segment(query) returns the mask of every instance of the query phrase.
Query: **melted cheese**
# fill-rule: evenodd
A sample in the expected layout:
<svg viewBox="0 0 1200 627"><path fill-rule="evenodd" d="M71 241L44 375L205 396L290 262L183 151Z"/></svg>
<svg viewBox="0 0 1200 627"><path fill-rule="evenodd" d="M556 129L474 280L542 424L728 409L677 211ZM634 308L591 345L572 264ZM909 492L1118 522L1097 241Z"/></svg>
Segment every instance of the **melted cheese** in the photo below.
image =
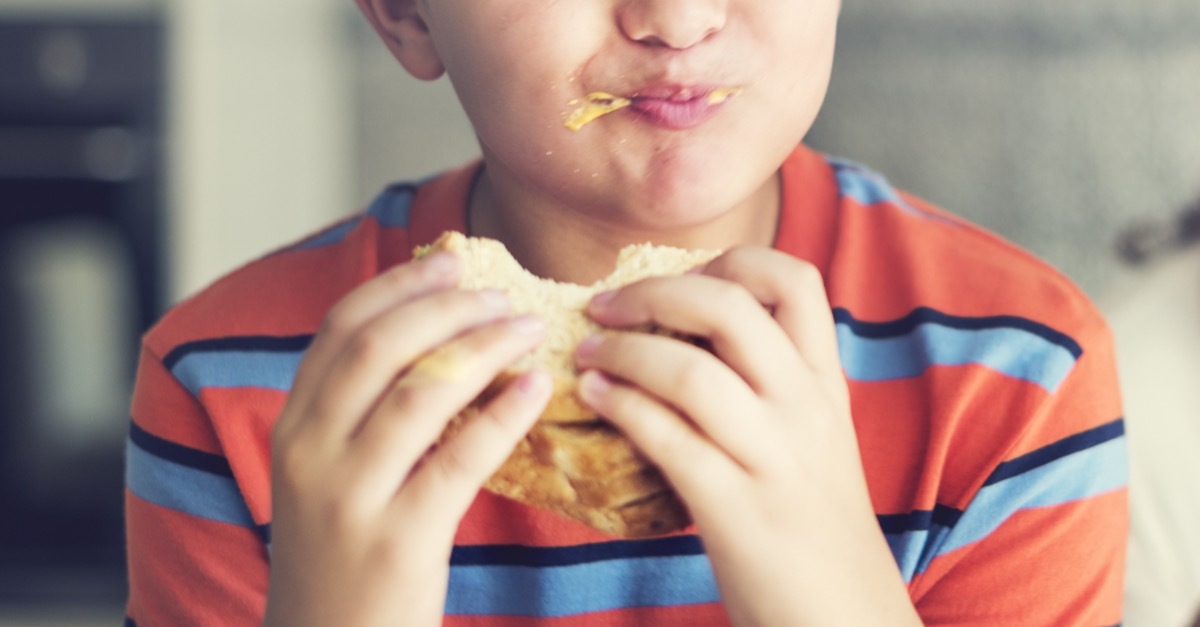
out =
<svg viewBox="0 0 1200 627"><path fill-rule="evenodd" d="M602 92L591 92L582 100L571 100L568 105L580 105L571 112L564 121L564 126L573 131L577 131L590 122L608 113L618 110L631 104L631 100Z"/></svg>
<svg viewBox="0 0 1200 627"><path fill-rule="evenodd" d="M712 90L708 95L708 102L711 104L719 104L739 94L743 91L743 87L723 87Z"/></svg>

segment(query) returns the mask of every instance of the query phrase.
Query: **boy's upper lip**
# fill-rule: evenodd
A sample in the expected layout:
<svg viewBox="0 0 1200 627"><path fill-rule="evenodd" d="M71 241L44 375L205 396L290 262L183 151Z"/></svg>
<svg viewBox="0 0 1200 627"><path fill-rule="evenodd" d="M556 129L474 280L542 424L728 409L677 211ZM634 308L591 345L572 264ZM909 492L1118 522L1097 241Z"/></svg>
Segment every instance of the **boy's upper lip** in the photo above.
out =
<svg viewBox="0 0 1200 627"><path fill-rule="evenodd" d="M631 100L648 99L683 102L707 96L716 89L729 86L707 83L660 82L648 84L631 91L625 96Z"/></svg>

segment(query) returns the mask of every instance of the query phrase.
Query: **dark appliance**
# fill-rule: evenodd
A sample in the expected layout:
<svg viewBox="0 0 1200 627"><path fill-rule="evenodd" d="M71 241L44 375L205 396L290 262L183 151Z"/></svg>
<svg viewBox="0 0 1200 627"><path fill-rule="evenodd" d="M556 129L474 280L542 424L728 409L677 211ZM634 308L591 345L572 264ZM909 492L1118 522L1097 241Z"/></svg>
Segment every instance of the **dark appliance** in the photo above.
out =
<svg viewBox="0 0 1200 627"><path fill-rule="evenodd" d="M161 313L164 298L161 241L163 183L162 135L164 31L161 15L139 13L135 15L82 17L65 14L0 17L0 607L113 605L125 596L122 518L124 437L128 422L128 401L140 333Z"/></svg>

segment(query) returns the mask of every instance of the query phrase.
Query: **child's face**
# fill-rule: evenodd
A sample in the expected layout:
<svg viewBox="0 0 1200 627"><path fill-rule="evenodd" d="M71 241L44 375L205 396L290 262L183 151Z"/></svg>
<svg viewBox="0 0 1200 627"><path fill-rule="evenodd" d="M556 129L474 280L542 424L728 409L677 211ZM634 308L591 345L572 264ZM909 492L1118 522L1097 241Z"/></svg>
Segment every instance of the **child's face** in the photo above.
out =
<svg viewBox="0 0 1200 627"><path fill-rule="evenodd" d="M765 184L810 127L824 98L830 74L840 0L415 0L433 44L482 143L491 177L508 176L510 182L567 207L641 228L675 228L701 223L739 205ZM594 120L575 132L562 122L593 91L631 99L633 104ZM732 90L741 90L721 104L710 102Z"/></svg>

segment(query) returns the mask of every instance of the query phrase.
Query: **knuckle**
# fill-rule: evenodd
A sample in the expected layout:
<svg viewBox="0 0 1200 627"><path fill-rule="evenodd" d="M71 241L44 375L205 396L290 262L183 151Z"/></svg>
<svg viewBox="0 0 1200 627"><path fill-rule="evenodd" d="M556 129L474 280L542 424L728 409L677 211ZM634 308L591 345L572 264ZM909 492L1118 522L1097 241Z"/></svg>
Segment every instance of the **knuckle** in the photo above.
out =
<svg viewBox="0 0 1200 627"><path fill-rule="evenodd" d="M347 364L352 367L368 367L381 361L388 352L387 343L380 337L381 333L368 329L361 330L350 337L345 344L343 350Z"/></svg>
<svg viewBox="0 0 1200 627"><path fill-rule="evenodd" d="M722 257L722 261L729 264L736 265L755 260L761 250L759 247L746 244L742 244L730 248Z"/></svg>
<svg viewBox="0 0 1200 627"><path fill-rule="evenodd" d="M272 482L279 489L286 493L295 494L303 491L307 475L307 470L311 465L310 457L306 455L296 446L287 446L285 441L283 446L275 447L272 454Z"/></svg>
<svg viewBox="0 0 1200 627"><path fill-rule="evenodd" d="M401 534L391 533L383 535L375 541L368 556L372 572L381 573L397 573L403 571L405 565L412 562L412 547L406 542Z"/></svg>
<svg viewBox="0 0 1200 627"><path fill-rule="evenodd" d="M431 287L439 275L430 264L418 262L409 262L392 267L377 275L371 282L375 287L388 294L405 294L409 297L414 296L424 288Z"/></svg>
<svg viewBox="0 0 1200 627"><path fill-rule="evenodd" d="M665 459L678 459L685 458L691 454L689 450L690 440L686 431L682 429L675 429L659 428L648 434L648 444L653 447L657 455Z"/></svg>
<svg viewBox="0 0 1200 627"><path fill-rule="evenodd" d="M412 410L414 403L415 386L402 382L393 387L379 402L379 407L373 420L385 419L400 420Z"/></svg>
<svg viewBox="0 0 1200 627"><path fill-rule="evenodd" d="M824 289L824 279L819 269L814 265L803 260L795 259L791 272L796 282L803 290L807 292Z"/></svg>
<svg viewBox="0 0 1200 627"><path fill-rule="evenodd" d="M338 537L349 534L357 534L362 530L367 518L364 514L364 509L352 491L339 495L323 503L320 510L324 528L328 529L333 536Z"/></svg>
<svg viewBox="0 0 1200 627"><path fill-rule="evenodd" d="M467 455L457 446L446 446L438 452L435 465L442 479L450 483L459 483L465 478L473 477L476 473L476 465L471 457Z"/></svg>
<svg viewBox="0 0 1200 627"><path fill-rule="evenodd" d="M350 332L353 328L352 319L352 305L346 300L342 300L332 306L326 314L320 326L318 333L319 336L334 337L340 337Z"/></svg>
<svg viewBox="0 0 1200 627"><path fill-rule="evenodd" d="M721 303L725 306L746 307L753 306L758 307L758 302L746 287L739 283L730 281L722 281L714 286L716 302Z"/></svg>
<svg viewBox="0 0 1200 627"><path fill-rule="evenodd" d="M695 391L704 389L712 383L713 377L707 363L699 360L690 360L679 367L672 381L672 388L686 394L690 391Z"/></svg>

